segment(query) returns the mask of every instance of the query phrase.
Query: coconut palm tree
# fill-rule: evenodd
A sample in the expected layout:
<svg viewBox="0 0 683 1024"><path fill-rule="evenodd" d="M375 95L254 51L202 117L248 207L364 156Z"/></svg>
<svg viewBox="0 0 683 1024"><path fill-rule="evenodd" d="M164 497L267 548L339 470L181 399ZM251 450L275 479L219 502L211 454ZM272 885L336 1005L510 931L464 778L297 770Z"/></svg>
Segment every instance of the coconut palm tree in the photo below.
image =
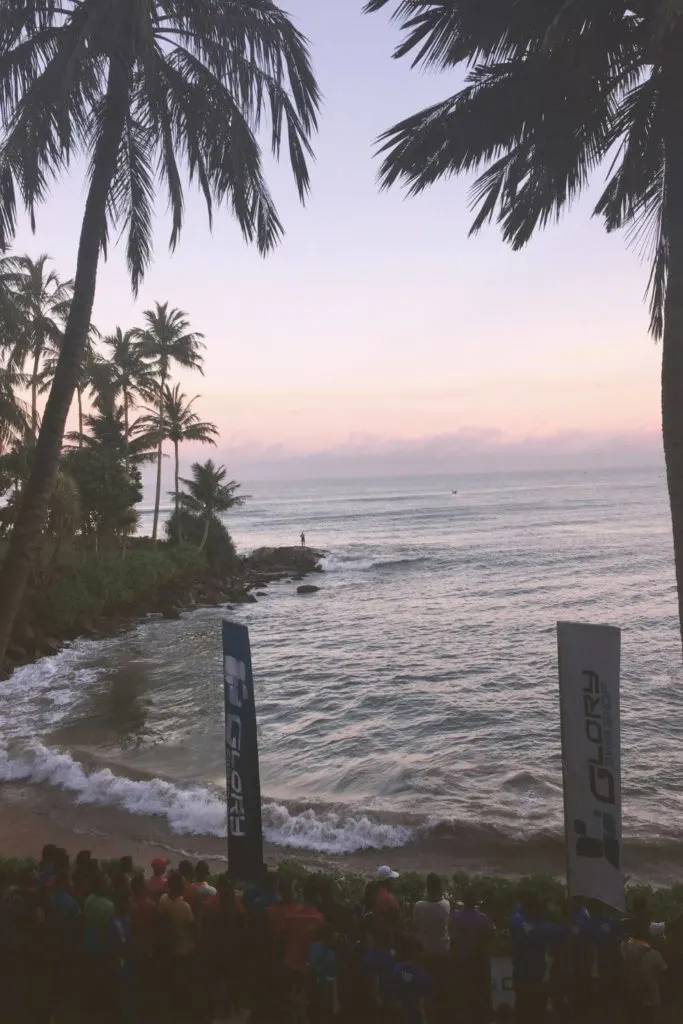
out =
<svg viewBox="0 0 683 1024"><path fill-rule="evenodd" d="M77 405L79 432L82 436L84 423L83 398L87 392L92 391L94 386L93 376L96 372L94 368L100 360L95 345L100 336L100 332L95 325L91 324L89 329L84 358L79 368L75 389ZM49 392L53 384L62 346L63 333L61 331L54 339L50 339L47 346L40 376L39 391L42 395Z"/></svg>
<svg viewBox="0 0 683 1024"><path fill-rule="evenodd" d="M13 349L22 326L22 317L17 298L17 289L21 280L22 274L18 264L18 258L5 253L0 256L0 351Z"/></svg>
<svg viewBox="0 0 683 1024"><path fill-rule="evenodd" d="M310 139L315 130L319 96L305 39L273 0L71 0L22 3L14 0L0 4L0 251L7 248L14 237L20 204L34 220L36 207L48 197L53 178L70 170L74 157L88 156L87 191L79 242L74 288L58 367L44 413L32 470L0 576L0 657L2 661L41 537L70 405L84 356L95 293L99 258L109 239L123 232L133 291L137 290L152 257L152 219L157 188L167 193L172 218L171 249L178 243L184 219L184 182L188 179L200 187L211 219L215 207L226 206L237 221L245 239L266 255L279 241L283 228L266 183L257 133L268 120L273 153L278 159L284 142L301 201L309 190Z"/></svg>
<svg viewBox="0 0 683 1024"><path fill-rule="evenodd" d="M133 332L144 358L150 361L156 384L158 427L158 441L157 470L152 539L155 543L157 539L161 489L164 431L164 400L171 369L174 364L182 367L201 371L203 359L201 352L203 334L191 331L187 313L175 308L169 310L168 303L157 303L154 308L144 311L145 327Z"/></svg>
<svg viewBox="0 0 683 1024"><path fill-rule="evenodd" d="M28 256L16 257L18 277L15 293L15 300L21 314L21 325L12 355L12 362L23 370L27 361L31 363L30 381L31 395L31 427L34 439L38 432L37 400L40 386L41 363L49 345L57 346L60 340L72 289L72 281L62 282L55 270L47 268L51 258L44 253L34 261Z"/></svg>
<svg viewBox="0 0 683 1024"><path fill-rule="evenodd" d="M0 365L0 455L4 454L6 447L17 437L25 437L30 427L30 418L29 409L26 403L18 397L18 393L25 388L27 381L25 375L16 370L12 365L6 366Z"/></svg>
<svg viewBox="0 0 683 1024"><path fill-rule="evenodd" d="M142 343L136 339L135 332L131 330L123 331L120 327L116 327L115 332L103 339L103 344L112 350L109 365L111 370L110 387L114 401L122 399L124 422L124 434L126 446L126 469L129 469L128 449L130 441L130 412L139 398L150 402L156 393L156 384L152 368L144 353Z"/></svg>
<svg viewBox="0 0 683 1024"><path fill-rule="evenodd" d="M189 399L180 389L180 385L176 384L172 389L167 386L164 391L162 432L164 439L170 440L174 449L174 498L176 530L178 543L182 543L182 526L179 510L180 493L179 484L179 447L182 442L192 441L215 446L218 430L214 424L201 421L199 415L191 408L199 396ZM150 417L141 417L138 421L138 425L141 429L156 432L159 428L157 415L155 411Z"/></svg>
<svg viewBox="0 0 683 1024"><path fill-rule="evenodd" d="M192 463L192 479L180 478L187 490L180 493L180 498L183 509L204 520L204 532L199 547L199 551L203 550L206 544L212 520L217 519L223 513L234 507L243 505L248 497L236 493L242 486L233 480L224 483L228 473L224 466L217 467L211 459L204 463Z"/></svg>
<svg viewBox="0 0 683 1024"><path fill-rule="evenodd" d="M652 332L663 339L662 378L663 436L672 519L680 622L683 636L683 2L679 0L520 0L516 4L491 0L402 0L394 13L406 36L394 56L413 55L414 63L450 70L460 65L469 68L464 88L449 98L404 120L382 135L382 186L403 184L415 195L439 179L463 172L483 171L471 190L476 214L472 231L495 219L506 241L518 250L541 227L553 220L588 186L593 172L609 157L613 161L595 210L610 231L626 227L629 237L652 262L649 290ZM369 0L367 11L380 10L393 0Z"/></svg>

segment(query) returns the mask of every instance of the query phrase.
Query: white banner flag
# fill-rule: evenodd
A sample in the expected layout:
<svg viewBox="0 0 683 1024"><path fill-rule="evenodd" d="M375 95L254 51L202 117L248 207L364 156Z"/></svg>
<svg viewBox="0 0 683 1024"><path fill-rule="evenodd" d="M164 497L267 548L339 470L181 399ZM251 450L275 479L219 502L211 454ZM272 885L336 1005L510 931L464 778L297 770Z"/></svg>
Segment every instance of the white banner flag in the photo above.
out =
<svg viewBox="0 0 683 1024"><path fill-rule="evenodd" d="M568 861L568 883L570 895L598 899L619 910L625 909L624 881L622 866L619 692L620 657L620 630L614 627L567 623L557 623L565 814Z"/></svg>

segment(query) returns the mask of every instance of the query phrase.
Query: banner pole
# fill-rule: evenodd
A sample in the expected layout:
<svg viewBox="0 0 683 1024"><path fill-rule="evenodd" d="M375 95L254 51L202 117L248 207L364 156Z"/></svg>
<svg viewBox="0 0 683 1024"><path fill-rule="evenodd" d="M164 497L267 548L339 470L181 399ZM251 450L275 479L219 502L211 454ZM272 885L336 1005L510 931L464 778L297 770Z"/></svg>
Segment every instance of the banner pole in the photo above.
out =
<svg viewBox="0 0 683 1024"><path fill-rule="evenodd" d="M228 870L232 877L243 882L257 881L261 875L263 863L263 841L256 712L249 634L247 627L241 624L223 621L223 663L225 706L226 801L227 815L226 846L228 853Z"/></svg>

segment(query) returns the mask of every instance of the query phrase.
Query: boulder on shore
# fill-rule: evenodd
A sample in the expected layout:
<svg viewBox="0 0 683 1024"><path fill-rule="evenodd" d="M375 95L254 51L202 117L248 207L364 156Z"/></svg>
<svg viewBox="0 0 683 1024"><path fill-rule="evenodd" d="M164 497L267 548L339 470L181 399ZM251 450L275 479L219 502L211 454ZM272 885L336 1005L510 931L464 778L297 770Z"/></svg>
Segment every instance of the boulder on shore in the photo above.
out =
<svg viewBox="0 0 683 1024"><path fill-rule="evenodd" d="M318 592L321 588L320 587L308 584L304 584L297 587L297 593L302 595L311 594Z"/></svg>
<svg viewBox="0 0 683 1024"><path fill-rule="evenodd" d="M264 573L272 578L273 574L304 576L318 569L325 553L311 548L299 546L290 547L265 547L254 550L250 555L244 556L243 561L245 568L253 572Z"/></svg>

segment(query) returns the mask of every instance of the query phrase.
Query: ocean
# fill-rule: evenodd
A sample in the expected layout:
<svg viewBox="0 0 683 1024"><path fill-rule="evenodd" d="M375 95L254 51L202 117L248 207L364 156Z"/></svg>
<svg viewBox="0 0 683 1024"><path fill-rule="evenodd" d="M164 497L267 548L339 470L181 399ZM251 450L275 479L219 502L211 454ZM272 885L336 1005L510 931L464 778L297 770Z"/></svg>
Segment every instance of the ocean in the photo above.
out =
<svg viewBox="0 0 683 1024"><path fill-rule="evenodd" d="M683 694L669 518L664 477L656 468L633 471L552 473L250 484L251 500L226 520L240 550L297 542L302 529L310 545L327 552L318 595L298 596L292 583L273 585L259 602L227 613L250 627L256 684L266 839L275 856L323 857L343 865L410 857L418 869L434 860L486 870L561 870L563 824L555 624L560 619L608 623L622 627L622 728L626 870L660 880L674 876L683 853ZM77 641L58 655L19 670L5 686L0 732L0 780L46 791L99 830L113 829L124 811L143 839L164 829L183 847L220 849L225 830L220 634L221 609L200 609L173 621L148 619L124 635L101 641Z"/></svg>

